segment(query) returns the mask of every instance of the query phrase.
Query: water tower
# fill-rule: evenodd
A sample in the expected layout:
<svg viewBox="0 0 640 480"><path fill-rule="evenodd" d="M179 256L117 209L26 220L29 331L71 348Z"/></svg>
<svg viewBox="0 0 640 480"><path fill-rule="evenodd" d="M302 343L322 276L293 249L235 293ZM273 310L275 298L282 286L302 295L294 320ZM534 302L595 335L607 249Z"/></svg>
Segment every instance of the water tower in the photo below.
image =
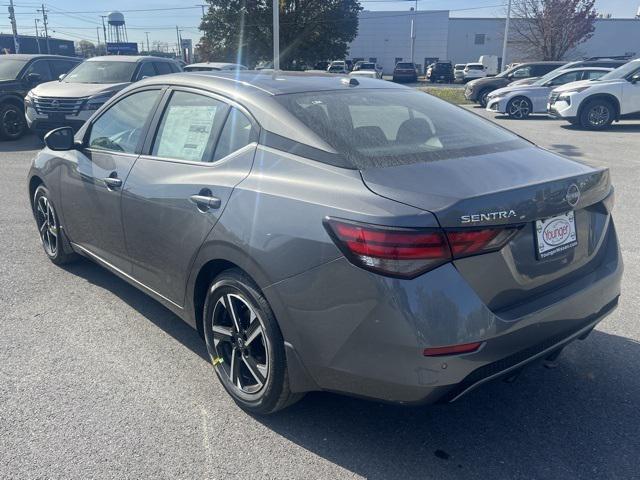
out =
<svg viewBox="0 0 640 480"><path fill-rule="evenodd" d="M119 43L128 41L127 37L127 33L124 16L121 12L115 11L109 13L107 17L108 23L108 37L107 41L113 43Z"/></svg>

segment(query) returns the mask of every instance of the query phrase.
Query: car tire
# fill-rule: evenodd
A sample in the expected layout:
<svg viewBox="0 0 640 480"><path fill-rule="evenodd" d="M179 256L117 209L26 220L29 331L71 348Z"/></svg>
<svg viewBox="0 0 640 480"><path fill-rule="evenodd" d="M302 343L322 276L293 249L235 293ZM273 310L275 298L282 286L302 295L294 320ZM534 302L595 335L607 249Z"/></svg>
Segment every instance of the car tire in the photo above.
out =
<svg viewBox="0 0 640 480"><path fill-rule="evenodd" d="M511 99L507 104L506 108L506 112L509 117L513 119L522 120L528 118L532 111L532 104L530 100L526 97L522 96L518 96Z"/></svg>
<svg viewBox="0 0 640 480"><path fill-rule="evenodd" d="M26 120L24 114L23 109L13 104L5 104L0 107L0 138L7 140L16 140L23 136L27 129Z"/></svg>
<svg viewBox="0 0 640 480"><path fill-rule="evenodd" d="M581 110L579 121L581 127L590 130L601 130L610 126L615 118L615 109L613 105L610 101L603 99L597 99L588 101Z"/></svg>
<svg viewBox="0 0 640 480"><path fill-rule="evenodd" d="M487 98L489 94L492 91L489 89L484 89L479 92L477 99L478 97L478 103L484 108L486 108L487 104Z"/></svg>
<svg viewBox="0 0 640 480"><path fill-rule="evenodd" d="M77 260L80 257L74 253L66 253L65 248L68 242L65 236L64 229L60 227L59 217L52 201L49 191L44 185L39 185L35 191L33 201L33 211L41 242L46 255L55 265L64 265Z"/></svg>
<svg viewBox="0 0 640 480"><path fill-rule="evenodd" d="M203 318L203 329L208 352L218 378L227 392L241 408L251 413L263 415L273 413L290 405L300 399L304 395L290 392L289 386L284 341L275 317L267 301L255 283L245 273L238 269L231 269L223 272L214 279L210 286L206 297Z"/></svg>

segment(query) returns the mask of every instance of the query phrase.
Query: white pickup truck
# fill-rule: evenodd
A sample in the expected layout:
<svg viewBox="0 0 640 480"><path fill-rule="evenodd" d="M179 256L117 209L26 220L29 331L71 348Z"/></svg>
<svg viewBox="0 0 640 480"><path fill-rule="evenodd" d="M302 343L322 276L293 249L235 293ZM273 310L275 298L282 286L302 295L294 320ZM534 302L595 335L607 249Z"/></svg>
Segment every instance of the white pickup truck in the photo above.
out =
<svg viewBox="0 0 640 480"><path fill-rule="evenodd" d="M632 115L640 114L640 59L635 59L612 71L596 80L572 82L555 89L551 92L547 108L548 113L552 116L565 119L571 123L587 129L598 130L608 127L611 123Z"/></svg>

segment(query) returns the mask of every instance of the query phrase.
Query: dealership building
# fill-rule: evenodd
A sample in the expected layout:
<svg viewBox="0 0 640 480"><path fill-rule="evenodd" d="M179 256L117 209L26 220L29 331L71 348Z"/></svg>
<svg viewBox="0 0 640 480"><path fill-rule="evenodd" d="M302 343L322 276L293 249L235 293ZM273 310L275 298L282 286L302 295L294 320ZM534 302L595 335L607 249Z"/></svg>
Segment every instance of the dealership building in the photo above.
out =
<svg viewBox="0 0 640 480"><path fill-rule="evenodd" d="M450 17L448 10L426 11L364 11L360 13L358 35L350 45L349 58L375 61L382 65L386 74L390 74L397 61L411 61L411 44L414 44L414 62L420 65L423 72L425 66L437 60L449 60L455 63L467 63L475 61L482 55L497 55L501 61L505 22L505 18L482 18ZM640 57L640 19L628 18L597 19L593 36L567 55L567 60L580 59L585 57L631 55ZM524 42L518 39L513 27L510 31L507 59L508 63L540 59L530 58Z"/></svg>

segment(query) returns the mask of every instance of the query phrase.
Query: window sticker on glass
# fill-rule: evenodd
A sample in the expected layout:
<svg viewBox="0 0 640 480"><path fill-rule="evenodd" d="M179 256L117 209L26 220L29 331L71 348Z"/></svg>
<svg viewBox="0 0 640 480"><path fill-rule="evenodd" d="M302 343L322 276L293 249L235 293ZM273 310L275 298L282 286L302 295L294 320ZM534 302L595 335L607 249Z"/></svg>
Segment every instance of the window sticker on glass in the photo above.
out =
<svg viewBox="0 0 640 480"><path fill-rule="evenodd" d="M165 115L158 140L156 155L168 158L175 158L192 161L204 161L203 156L207 147L214 123L217 105L201 105L197 106L169 105Z"/></svg>

